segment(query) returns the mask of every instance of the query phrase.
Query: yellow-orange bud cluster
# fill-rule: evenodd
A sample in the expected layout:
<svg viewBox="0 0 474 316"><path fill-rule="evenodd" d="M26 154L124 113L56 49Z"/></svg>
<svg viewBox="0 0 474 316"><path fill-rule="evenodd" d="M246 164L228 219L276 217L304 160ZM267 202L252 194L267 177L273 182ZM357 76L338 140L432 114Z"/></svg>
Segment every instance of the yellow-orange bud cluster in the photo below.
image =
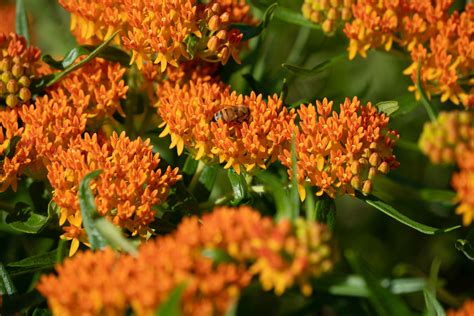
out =
<svg viewBox="0 0 474 316"><path fill-rule="evenodd" d="M110 250L80 253L56 268L58 275L43 276L37 288L46 297L54 315L120 315L129 308L137 315L153 315L157 308L177 286L184 285L185 289L181 302L181 307L184 315L223 315L237 298L242 288L249 284L253 276L258 277L265 289L281 294L291 287L299 285L304 294L311 294L311 280L332 269L332 257L329 232L325 227L315 223L298 222L294 225L287 221L282 221L276 224L269 218L264 218L256 211L248 207L233 209L224 207L204 216L201 220L196 217L184 219L175 233L141 245L137 256L115 254ZM211 254L219 254L229 259L223 260Z"/></svg>
<svg viewBox="0 0 474 316"><path fill-rule="evenodd" d="M470 225L474 219L474 151L464 151L461 155L457 157L457 161L460 171L453 175L451 183L456 193L456 199L459 204L455 212L463 217L463 225L466 226Z"/></svg>
<svg viewBox="0 0 474 316"><path fill-rule="evenodd" d="M449 112L441 112L438 116L435 122L426 122L419 140L419 146L425 155L427 155L432 162L436 164L445 163L455 163L462 155L466 150L474 150L474 117L473 113L465 111L453 111Z"/></svg>
<svg viewBox="0 0 474 316"><path fill-rule="evenodd" d="M54 190L53 199L60 208L60 226L68 220L69 226L81 227L79 203L77 195L79 185L84 176L97 169L104 170L91 187L95 198L97 209L100 215L110 218L114 224L125 228L134 235L138 234L144 236L149 230L149 225L155 218L154 206L159 204L165 200L172 185L179 179L178 170L170 167L163 171L158 168L159 155L152 152L149 140L143 142L140 138L132 142L123 132L119 137L115 132L109 139L95 134L77 138L71 142L67 148L58 152L54 160L48 167L48 178ZM78 241L73 246L77 249ZM83 233L79 228L78 233Z"/></svg>
<svg viewBox="0 0 474 316"><path fill-rule="evenodd" d="M5 104L10 107L14 107L29 102L31 97L30 85L32 80L37 76L39 66L40 50L32 46L28 46L25 38L14 33L0 33L0 100L1 104Z"/></svg>
<svg viewBox="0 0 474 316"><path fill-rule="evenodd" d="M316 24L320 24L323 31L331 36L335 31L341 27L352 18L352 8L353 0L305 0L302 9L303 16L307 19Z"/></svg>
<svg viewBox="0 0 474 316"><path fill-rule="evenodd" d="M298 111L300 122L296 135L296 148L298 179L300 186L300 195L304 198L304 185L307 181L312 185L319 188L318 195L325 193L333 198L337 192L354 194L354 189L359 190L366 194L371 193L373 177L380 173L385 174L391 169L395 168L399 165L393 153L393 148L399 136L395 131L388 129L389 118L384 114L378 112L376 108L369 103L363 106L357 98L350 99L346 98L338 113L332 109L333 103L325 99L321 102L317 101L315 105L302 105ZM280 159L284 165L288 167L290 176L292 176L291 165L292 167L291 151L286 149Z"/></svg>

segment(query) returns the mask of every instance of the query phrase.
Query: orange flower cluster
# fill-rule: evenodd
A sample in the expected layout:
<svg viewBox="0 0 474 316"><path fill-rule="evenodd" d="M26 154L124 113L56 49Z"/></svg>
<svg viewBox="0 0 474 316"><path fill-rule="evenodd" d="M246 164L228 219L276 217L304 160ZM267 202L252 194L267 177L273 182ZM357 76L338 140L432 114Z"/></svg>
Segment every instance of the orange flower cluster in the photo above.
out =
<svg viewBox="0 0 474 316"><path fill-rule="evenodd" d="M305 0L302 9L303 16L307 19L316 24L320 24L324 33L329 35L333 35L337 29L341 27L352 18L352 10L353 0Z"/></svg>
<svg viewBox="0 0 474 316"><path fill-rule="evenodd" d="M31 81L38 75L40 64L39 60L41 52L38 48L32 46L28 46L25 38L14 33L0 33L0 104L5 104L10 107L14 107L21 104L28 103L31 97L30 85Z"/></svg>
<svg viewBox="0 0 474 316"><path fill-rule="evenodd" d="M104 170L92 186L97 208L100 215L110 218L114 224L125 228L134 235L144 236L149 230L149 225L155 218L153 207L166 199L171 185L180 179L177 169L172 170L169 166L164 172L158 168L159 154L153 154L148 140L144 142L140 139L132 141L122 133L119 137L115 132L108 140L95 134L78 137L71 142L67 148L58 152L54 160L48 167L48 178L54 190L53 199L61 209L60 225L64 225L67 219L69 226L66 236L74 240L71 250L73 254L84 237L81 227L81 220L79 204L77 194L79 185L84 176L90 172L99 169Z"/></svg>
<svg viewBox="0 0 474 316"><path fill-rule="evenodd" d="M438 116L436 122L426 122L419 140L419 146L425 155L427 155L432 162L436 164L445 163L454 163L462 157L463 153L467 150L474 150L474 114L466 111L453 111L449 112L441 112Z"/></svg>
<svg viewBox="0 0 474 316"><path fill-rule="evenodd" d="M474 315L474 300L466 300L463 305L460 309L456 310L450 309L452 310L448 310L446 315L449 316L469 316Z"/></svg>
<svg viewBox="0 0 474 316"><path fill-rule="evenodd" d="M237 29L229 29L230 24L238 22L253 23L253 19L249 16L249 6L243 0L215 0L204 3L193 0L180 0L176 1L164 0L157 1L141 0L121 0L117 1L105 0L84 1L80 0L60 0L60 4L67 10L72 13L71 28L75 33L80 42L86 42L102 40L110 35L116 30L121 29L121 40L123 47L133 52L132 62L136 62L140 70L146 62L152 62L160 65L160 71L164 72L168 64L177 67L179 61L193 59L195 55L205 60L226 63L231 55L238 62L237 54L241 46L242 33Z"/></svg>
<svg viewBox="0 0 474 316"><path fill-rule="evenodd" d="M413 64L403 72L412 77L413 82L416 82L418 64L421 60L421 81L428 95L441 95L442 103L449 99L456 104L462 103L467 107L474 106L474 83L469 76L474 64L474 59L473 55L474 45L472 38L474 31L474 4L467 4L464 12L460 13L456 11L451 14L448 12L453 0L439 1L403 0L360 0L353 7L354 20L345 27L344 31L350 40L349 49L349 58L353 59L358 53L365 58L369 49L383 47L386 51L390 50L394 41L411 54ZM413 85L410 90L417 90ZM467 90L462 86L468 86Z"/></svg>
<svg viewBox="0 0 474 316"><path fill-rule="evenodd" d="M325 227L315 223L300 222L295 225L285 221L276 224L269 218L262 218L258 212L248 207L233 209L224 207L204 216L201 221L196 217L184 219L175 233L142 245L137 257L126 255L118 256L110 250L81 253L56 268L59 276L43 276L37 288L45 296L54 315L122 315L128 307L137 315L154 315L155 310L177 286L184 285L185 289L181 303L184 315L223 315L238 296L242 288L249 284L253 276L258 276L265 290L274 289L278 295L294 285L299 285L305 294L311 293L310 280L332 269L330 236ZM220 254L228 259L222 260L211 254Z"/></svg>
<svg viewBox="0 0 474 316"><path fill-rule="evenodd" d="M172 141L171 148L177 147L178 155L182 153L185 146L191 151L197 160L204 158L209 161L225 162L225 169L232 167L239 173L242 165L249 172L256 166L264 169L267 162L272 162L276 160L284 144L290 140L293 128L294 110L287 111L282 102L276 95L270 97L265 102L261 94L257 96L254 92L249 96L239 95L235 92L230 92L230 87L222 83L190 82L182 86L165 83L161 89L158 111L163 121L164 130L160 136L170 135ZM220 111L229 113L228 119L220 119L215 121L214 115ZM247 110L243 113L238 112Z"/></svg>
<svg viewBox="0 0 474 316"><path fill-rule="evenodd" d="M461 171L453 175L451 183L457 194L456 199L460 204L456 209L456 213L463 216L463 225L466 226L470 225L474 219L474 151L464 151L457 159L457 163Z"/></svg>
<svg viewBox="0 0 474 316"><path fill-rule="evenodd" d="M7 4L0 4L0 19L2 22L0 25L0 33L8 33L15 32L15 20L16 8L14 4L10 4L6 3Z"/></svg>
<svg viewBox="0 0 474 316"><path fill-rule="evenodd" d="M384 113L378 113L376 108L369 103L364 107L355 97L351 100L347 98L340 106L339 114L332 110L333 102L326 99L321 102L317 101L315 106L311 104L307 106L302 105L298 111L300 122L299 128L296 132L296 147L299 190L303 200L305 195L304 185L307 181L318 188L317 196L325 193L333 198L337 192L343 193L354 194L354 189L360 190L365 194L369 194L371 190L373 177L379 173L385 174L391 169L398 167L398 163L393 153L393 148L399 135L394 131L387 128L389 119ZM284 150L281 159L282 163L288 167L290 176L292 176L291 165L291 154L290 150Z"/></svg>

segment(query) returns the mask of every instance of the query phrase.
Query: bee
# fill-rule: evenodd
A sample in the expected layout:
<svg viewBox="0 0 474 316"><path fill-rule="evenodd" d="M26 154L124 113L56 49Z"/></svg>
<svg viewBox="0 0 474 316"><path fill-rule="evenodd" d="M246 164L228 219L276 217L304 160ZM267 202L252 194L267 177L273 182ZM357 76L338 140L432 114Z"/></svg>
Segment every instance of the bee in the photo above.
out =
<svg viewBox="0 0 474 316"><path fill-rule="evenodd" d="M248 106L241 104L237 104L239 105L234 105L226 106L222 109L218 111L214 114L213 119L216 123L220 119L226 123L242 123L248 120L250 115L250 110Z"/></svg>

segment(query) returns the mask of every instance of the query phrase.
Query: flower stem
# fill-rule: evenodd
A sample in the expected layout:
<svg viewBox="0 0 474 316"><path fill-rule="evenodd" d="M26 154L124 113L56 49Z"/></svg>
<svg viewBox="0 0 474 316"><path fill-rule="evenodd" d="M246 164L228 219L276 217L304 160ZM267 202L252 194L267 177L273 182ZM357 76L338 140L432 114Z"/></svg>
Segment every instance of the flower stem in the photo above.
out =
<svg viewBox="0 0 474 316"><path fill-rule="evenodd" d="M197 186L200 176L202 173L204 169L205 165L205 163L200 160L198 163L198 165L196 171L193 176L188 187L189 192L194 192L196 186Z"/></svg>

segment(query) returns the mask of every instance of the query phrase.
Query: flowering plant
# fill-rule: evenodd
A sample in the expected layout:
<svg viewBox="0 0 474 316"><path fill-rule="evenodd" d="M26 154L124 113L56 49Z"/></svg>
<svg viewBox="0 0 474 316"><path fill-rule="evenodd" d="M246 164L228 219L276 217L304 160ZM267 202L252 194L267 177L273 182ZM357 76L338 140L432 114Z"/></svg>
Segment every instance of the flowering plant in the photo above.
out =
<svg viewBox="0 0 474 316"><path fill-rule="evenodd" d="M170 315L472 315L474 303L469 277L474 273L474 197L474 76L474 5L452 0L10 0L0 3L0 253L0 315Z"/></svg>

